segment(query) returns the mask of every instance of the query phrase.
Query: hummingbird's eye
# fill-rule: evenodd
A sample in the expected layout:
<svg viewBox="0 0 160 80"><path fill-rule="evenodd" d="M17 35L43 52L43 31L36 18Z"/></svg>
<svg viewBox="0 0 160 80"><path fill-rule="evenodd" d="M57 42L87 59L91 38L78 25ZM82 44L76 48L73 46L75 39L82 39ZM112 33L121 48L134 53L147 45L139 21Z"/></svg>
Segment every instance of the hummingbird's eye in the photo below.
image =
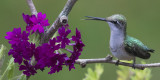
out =
<svg viewBox="0 0 160 80"><path fill-rule="evenodd" d="M121 25L121 22L117 21L113 21L113 23L117 25Z"/></svg>
<svg viewBox="0 0 160 80"><path fill-rule="evenodd" d="M116 20L117 24L121 24L118 20L117 22Z"/></svg>
<svg viewBox="0 0 160 80"><path fill-rule="evenodd" d="M112 23L117 24L118 21L111 21Z"/></svg>

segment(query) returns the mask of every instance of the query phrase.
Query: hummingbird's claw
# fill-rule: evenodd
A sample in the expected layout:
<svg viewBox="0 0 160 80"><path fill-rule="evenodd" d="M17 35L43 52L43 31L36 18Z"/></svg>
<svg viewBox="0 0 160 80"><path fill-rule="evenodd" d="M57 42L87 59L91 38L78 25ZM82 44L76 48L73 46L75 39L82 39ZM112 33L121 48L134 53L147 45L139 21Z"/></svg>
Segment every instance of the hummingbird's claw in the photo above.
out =
<svg viewBox="0 0 160 80"><path fill-rule="evenodd" d="M115 64L117 67L119 64L120 60L117 60Z"/></svg>
<svg viewBox="0 0 160 80"><path fill-rule="evenodd" d="M136 59L134 57L133 62L132 68L135 69L135 67Z"/></svg>
<svg viewBox="0 0 160 80"><path fill-rule="evenodd" d="M135 69L135 63L133 63L132 68Z"/></svg>

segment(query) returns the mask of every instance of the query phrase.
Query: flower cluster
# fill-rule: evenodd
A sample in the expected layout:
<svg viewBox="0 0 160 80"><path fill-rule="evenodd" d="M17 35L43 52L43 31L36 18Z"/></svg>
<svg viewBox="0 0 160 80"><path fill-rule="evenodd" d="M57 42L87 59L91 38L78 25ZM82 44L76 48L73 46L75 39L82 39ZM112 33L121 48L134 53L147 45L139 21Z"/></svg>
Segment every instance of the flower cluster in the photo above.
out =
<svg viewBox="0 0 160 80"><path fill-rule="evenodd" d="M45 20L46 16L46 14L42 14L40 11L37 15L37 17L34 15L29 16L29 15L22 14L23 18L27 25L26 28L26 29L29 33L32 29L32 33L36 32L37 30L39 33L43 33L44 32L44 28L42 28L50 25L48 22L48 19Z"/></svg>
<svg viewBox="0 0 160 80"><path fill-rule="evenodd" d="M14 62L19 64L19 70L23 70L23 73L28 76L33 75L38 72L36 71L39 70L43 70L47 67L50 68L50 72L47 73L50 74L61 71L63 66L64 65L69 66L69 70L74 69L75 69L74 64L75 62L79 57L80 56L84 46L85 46L82 41L80 32L76 27L76 35L75 35L70 38L68 38L68 36L71 32L71 30L67 28L70 26L68 24L63 27L62 25L62 27L58 29L59 36L56 37L52 39L50 39L48 43L41 44L41 46L37 46L33 43L28 41L29 39L28 37L31 35L30 32L32 29L32 34L35 32L43 33L44 31L44 27L48 26L49 24L47 18L45 21L46 15L40 12L36 15L38 16L32 15L31 16L23 14L23 18L26 23L27 23L26 29L27 30L22 32L21 29L22 28L14 28L13 31L5 33L8 35L4 37L7 39L8 39L11 46L12 47L8 53L8 54L13 56L14 58ZM67 51L72 54L69 56L67 56L67 54L59 51L62 50L62 49ZM73 48L72 50L68 49L67 50L67 46L72 46ZM32 61L30 60L34 59L35 63L33 64L31 64Z"/></svg>

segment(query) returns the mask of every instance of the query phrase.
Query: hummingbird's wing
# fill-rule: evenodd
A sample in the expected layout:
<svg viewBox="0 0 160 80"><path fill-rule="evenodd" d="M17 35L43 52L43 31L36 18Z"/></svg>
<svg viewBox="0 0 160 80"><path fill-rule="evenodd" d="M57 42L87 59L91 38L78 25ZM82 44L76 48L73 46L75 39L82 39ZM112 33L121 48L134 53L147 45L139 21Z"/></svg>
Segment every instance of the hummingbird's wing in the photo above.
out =
<svg viewBox="0 0 160 80"><path fill-rule="evenodd" d="M152 49L150 49L142 43L142 42L135 38L131 37L127 35L124 43L125 47L125 49L127 52L128 53L137 57L141 58L146 59L150 58L150 52L154 52L154 50Z"/></svg>

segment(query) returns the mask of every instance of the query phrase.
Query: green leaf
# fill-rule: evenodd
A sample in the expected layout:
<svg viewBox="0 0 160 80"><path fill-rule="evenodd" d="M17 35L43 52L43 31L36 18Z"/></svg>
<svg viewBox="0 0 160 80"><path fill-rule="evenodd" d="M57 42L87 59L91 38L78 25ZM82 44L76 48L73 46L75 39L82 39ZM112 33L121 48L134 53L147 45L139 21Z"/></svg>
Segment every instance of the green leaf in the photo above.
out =
<svg viewBox="0 0 160 80"><path fill-rule="evenodd" d="M4 53L5 53L6 47L4 45L1 45L1 48L0 48L0 70L1 70L4 61L4 57L5 56ZM1 71L0 72L1 72Z"/></svg>
<svg viewBox="0 0 160 80"><path fill-rule="evenodd" d="M100 76L101 76L104 70L102 65L100 64L96 64L95 66L95 70L94 71L90 68L89 67L87 71L89 72L86 74L85 73L85 78L82 80L100 80Z"/></svg>
<svg viewBox="0 0 160 80"><path fill-rule="evenodd" d="M14 58L12 57L9 62L8 67L8 80L11 80L13 78L14 74L15 65L14 64Z"/></svg>
<svg viewBox="0 0 160 80"><path fill-rule="evenodd" d="M7 72L8 72L8 80L11 80L12 79L14 75L13 76L14 72L14 66L15 66L14 62L14 58L12 57L10 60L6 69L3 73L1 77L0 76L0 80L4 80L3 79Z"/></svg>
<svg viewBox="0 0 160 80"><path fill-rule="evenodd" d="M0 52L0 60L3 58L6 48L4 45L1 45Z"/></svg>

